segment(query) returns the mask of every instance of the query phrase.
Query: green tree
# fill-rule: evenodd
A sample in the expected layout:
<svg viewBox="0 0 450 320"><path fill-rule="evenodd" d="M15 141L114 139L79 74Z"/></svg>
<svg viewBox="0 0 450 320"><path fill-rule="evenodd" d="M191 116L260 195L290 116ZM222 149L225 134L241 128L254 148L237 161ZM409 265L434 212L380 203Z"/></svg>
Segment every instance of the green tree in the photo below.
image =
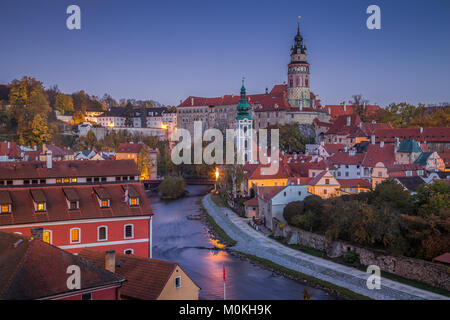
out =
<svg viewBox="0 0 450 320"><path fill-rule="evenodd" d="M186 184L183 178L179 176L177 177L167 176L169 177L164 178L164 179L159 186L158 189L162 198L167 199L176 199L184 195L185 193Z"/></svg>
<svg viewBox="0 0 450 320"><path fill-rule="evenodd" d="M134 111L133 105L130 103L132 102L128 102L125 107L125 126L130 127L134 126L133 125L133 121Z"/></svg>
<svg viewBox="0 0 450 320"><path fill-rule="evenodd" d="M70 114L73 113L74 109L73 101L72 96L60 93L59 92L56 96L54 105L56 109L60 111L62 115L66 114Z"/></svg>

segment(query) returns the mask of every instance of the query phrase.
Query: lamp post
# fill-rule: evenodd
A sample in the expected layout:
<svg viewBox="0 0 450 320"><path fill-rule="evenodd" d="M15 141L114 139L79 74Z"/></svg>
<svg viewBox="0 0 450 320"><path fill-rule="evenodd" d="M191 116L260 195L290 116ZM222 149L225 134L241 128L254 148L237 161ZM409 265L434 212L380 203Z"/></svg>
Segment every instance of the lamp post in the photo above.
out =
<svg viewBox="0 0 450 320"><path fill-rule="evenodd" d="M215 173L215 192L217 192L217 185L218 179L220 174L218 169L216 166Z"/></svg>

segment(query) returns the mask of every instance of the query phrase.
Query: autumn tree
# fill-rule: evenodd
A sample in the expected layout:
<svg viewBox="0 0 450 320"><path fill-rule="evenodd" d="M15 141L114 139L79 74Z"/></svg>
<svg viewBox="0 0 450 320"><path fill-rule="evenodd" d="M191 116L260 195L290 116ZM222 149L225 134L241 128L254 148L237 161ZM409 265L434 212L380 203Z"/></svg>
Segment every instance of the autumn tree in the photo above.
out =
<svg viewBox="0 0 450 320"><path fill-rule="evenodd" d="M60 111L62 115L67 114L71 114L74 110L73 100L72 96L60 93L59 92L56 96L54 105L56 109Z"/></svg>
<svg viewBox="0 0 450 320"><path fill-rule="evenodd" d="M138 168L141 174L141 180L149 180L151 175L152 169L153 171L152 164L151 153L150 149L146 146L144 146L140 151L137 158L137 162Z"/></svg>
<svg viewBox="0 0 450 320"><path fill-rule="evenodd" d="M352 107L353 108L353 112L359 116L363 122L367 120L365 106L368 105L369 101L363 98L361 94L357 94L352 96L352 100L349 101L349 103Z"/></svg>

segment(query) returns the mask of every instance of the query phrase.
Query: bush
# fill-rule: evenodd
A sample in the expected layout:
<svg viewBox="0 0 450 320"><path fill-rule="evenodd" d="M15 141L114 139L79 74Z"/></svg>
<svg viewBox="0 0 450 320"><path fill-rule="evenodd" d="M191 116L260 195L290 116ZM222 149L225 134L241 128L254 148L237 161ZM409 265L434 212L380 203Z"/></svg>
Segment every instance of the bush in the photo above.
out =
<svg viewBox="0 0 450 320"><path fill-rule="evenodd" d="M360 259L359 255L353 251L350 250L346 252L344 256L344 260L348 263L353 264L357 262L359 263Z"/></svg>
<svg viewBox="0 0 450 320"><path fill-rule="evenodd" d="M184 195L186 186L186 184L183 178L184 177L171 177L169 176L164 179L159 186L158 189L162 198L165 199L176 199Z"/></svg>

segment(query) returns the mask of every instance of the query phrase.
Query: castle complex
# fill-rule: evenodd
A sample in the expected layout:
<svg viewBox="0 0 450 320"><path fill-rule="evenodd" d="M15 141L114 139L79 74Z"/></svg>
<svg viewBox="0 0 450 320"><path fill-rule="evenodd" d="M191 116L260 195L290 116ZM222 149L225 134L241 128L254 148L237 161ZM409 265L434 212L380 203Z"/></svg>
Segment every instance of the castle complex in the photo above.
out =
<svg viewBox="0 0 450 320"><path fill-rule="evenodd" d="M250 107L248 114L253 123L254 129L265 128L271 125L281 125L290 123L307 124L312 124L315 119L327 122L330 118L329 113L323 108L317 96L310 91L310 67L307 61L307 50L300 32L299 25L290 52L290 62L288 66L288 83L273 86L271 92L266 88L265 93L249 95L245 96ZM182 101L177 108L177 122L178 128L188 129L193 136L194 121L201 121L203 130L210 128L215 128L223 131L230 128L234 128L238 113L238 105L243 95L225 95L221 97L208 98L191 96Z"/></svg>

